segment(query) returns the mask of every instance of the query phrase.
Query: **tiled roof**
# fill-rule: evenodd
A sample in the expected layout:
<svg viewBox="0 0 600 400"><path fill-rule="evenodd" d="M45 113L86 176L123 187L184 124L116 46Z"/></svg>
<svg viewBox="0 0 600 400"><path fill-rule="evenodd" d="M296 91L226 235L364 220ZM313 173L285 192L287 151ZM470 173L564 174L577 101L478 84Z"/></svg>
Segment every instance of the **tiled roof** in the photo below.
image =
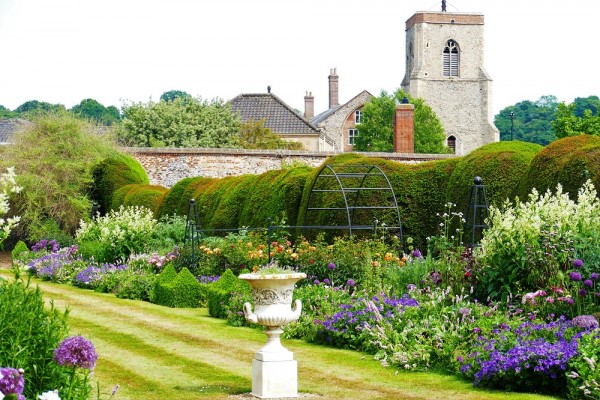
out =
<svg viewBox="0 0 600 400"><path fill-rule="evenodd" d="M11 119L0 119L0 144L10 143L12 137L14 133L24 125L32 124L29 121L16 118Z"/></svg>
<svg viewBox="0 0 600 400"><path fill-rule="evenodd" d="M231 100L232 110L239 113L241 119L245 122L249 120L253 120L257 121L265 119L265 126L278 134L316 134L320 131L304 118L296 113L292 108L272 93L264 94L242 94Z"/></svg>

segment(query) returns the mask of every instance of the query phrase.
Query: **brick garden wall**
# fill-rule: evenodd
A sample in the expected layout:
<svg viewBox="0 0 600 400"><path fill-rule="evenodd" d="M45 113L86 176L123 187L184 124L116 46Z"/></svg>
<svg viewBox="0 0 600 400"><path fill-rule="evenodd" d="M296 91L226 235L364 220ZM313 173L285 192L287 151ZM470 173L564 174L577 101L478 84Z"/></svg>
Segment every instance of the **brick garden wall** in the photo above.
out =
<svg viewBox="0 0 600 400"><path fill-rule="evenodd" d="M315 167L319 166L329 157L340 153L326 152L312 152L280 150L276 151L256 150L224 149L193 149L171 148L124 148L123 150L130 154L142 164L148 174L151 184L163 186L169 188L183 178L200 176L217 178L247 174L259 174L272 170L281 169L284 164L301 163ZM454 155L413 154L391 153L360 153L368 156L388 159L403 163L416 163L454 157Z"/></svg>

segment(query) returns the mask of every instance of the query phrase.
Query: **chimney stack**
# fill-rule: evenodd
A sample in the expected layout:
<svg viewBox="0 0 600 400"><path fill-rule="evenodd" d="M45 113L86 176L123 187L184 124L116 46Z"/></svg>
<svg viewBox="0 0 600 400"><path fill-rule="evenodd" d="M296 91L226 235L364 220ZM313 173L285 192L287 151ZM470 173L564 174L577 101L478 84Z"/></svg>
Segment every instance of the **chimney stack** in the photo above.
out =
<svg viewBox="0 0 600 400"><path fill-rule="evenodd" d="M338 88L339 76L337 75L336 68L330 69L330 74L328 78L329 80L329 109L339 105L338 94Z"/></svg>
<svg viewBox="0 0 600 400"><path fill-rule="evenodd" d="M314 116L314 97L311 92L307 91L305 96L304 98L305 104L305 108L304 117L307 121L308 120L312 119Z"/></svg>
<svg viewBox="0 0 600 400"><path fill-rule="evenodd" d="M408 103L408 98L405 97L400 104L397 105L395 109L393 145L394 145L394 153L414 153L414 105Z"/></svg>

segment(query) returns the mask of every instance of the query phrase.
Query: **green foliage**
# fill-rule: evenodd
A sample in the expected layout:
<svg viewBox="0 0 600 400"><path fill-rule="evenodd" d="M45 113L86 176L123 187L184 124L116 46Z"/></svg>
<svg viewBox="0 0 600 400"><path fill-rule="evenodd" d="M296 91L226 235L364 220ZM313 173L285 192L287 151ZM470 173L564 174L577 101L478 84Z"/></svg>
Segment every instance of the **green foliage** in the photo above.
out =
<svg viewBox="0 0 600 400"><path fill-rule="evenodd" d="M2 105L0 105L0 118L3 119L13 118L18 116L18 113L14 112Z"/></svg>
<svg viewBox="0 0 600 400"><path fill-rule="evenodd" d="M94 180L94 184L91 195L93 199L97 201L102 212L106 212L111 209L112 199L113 194L120 188L129 184L149 184L149 179L143 167L139 162L129 155L122 153L115 152L110 156L105 158L95 165L92 172Z"/></svg>
<svg viewBox="0 0 600 400"><path fill-rule="evenodd" d="M573 199L577 191L586 180L591 179L598 188L600 184L600 138L590 135L579 135L558 140L545 147L535 155L530 164L525 175L521 181L519 189L520 198L526 198L534 187L541 193L555 189L559 183L563 186L563 189L571 194Z"/></svg>
<svg viewBox="0 0 600 400"><path fill-rule="evenodd" d="M193 177L195 178L185 178L175 184L166 194L160 209L160 216L169 215L179 215L187 217L190 206L190 200L195 198L194 197L195 192L200 188L213 182L216 178Z"/></svg>
<svg viewBox="0 0 600 400"><path fill-rule="evenodd" d="M508 201L500 207L490 207L490 217L491 227L485 231L481 244L484 251L483 260L486 267L482 273L481 282L485 292L493 299L503 300L508 294L545 289L551 286L564 287L568 280L565 276L573 256L589 261L592 267L599 270L600 264L597 249L600 244L597 233L600 228L600 204L595 190L591 182L587 182L578 193L577 201L572 201L559 185L554 194L550 191L540 195L534 190L527 201L513 206Z"/></svg>
<svg viewBox="0 0 600 400"><path fill-rule="evenodd" d="M210 102L190 97L177 97L169 101L162 100L157 103L150 101L146 104L142 103L133 103L122 107L123 119L117 133L120 139L125 143L132 146L151 147L200 147L223 148L237 146L240 122L238 116L232 114L230 105L219 99L215 99Z"/></svg>
<svg viewBox="0 0 600 400"><path fill-rule="evenodd" d="M176 90L171 90L166 92L165 92L160 96L160 100L162 101L169 102L174 100L178 98L187 99L192 97L190 94L184 91Z"/></svg>
<svg viewBox="0 0 600 400"><path fill-rule="evenodd" d="M134 207L120 207L118 211L112 210L106 215L96 218L89 222L81 221L81 225L76 234L76 238L79 243L94 242L104 249L103 253L105 258L97 261L105 261L126 260L131 254L144 252L148 243L152 239L157 222L153 217L152 211L143 207L136 206Z"/></svg>
<svg viewBox="0 0 600 400"><path fill-rule="evenodd" d="M117 123L120 119L119 110L114 106L106 107L94 99L84 99L77 105L71 108L71 112L80 117L90 120L92 120L100 124L109 126Z"/></svg>
<svg viewBox="0 0 600 400"><path fill-rule="evenodd" d="M156 185L131 184L123 186L115 191L112 199L111 210L119 209L122 206L126 207L131 206L141 206L152 210L153 214L157 219L161 205L162 207L162 202L168 190L162 186Z"/></svg>
<svg viewBox="0 0 600 400"><path fill-rule="evenodd" d="M74 238L72 234L63 231L59 225L58 222L51 218L49 218L39 225L29 226L28 239L32 242L38 242L41 240L46 239L50 240L53 239L64 246L71 246L74 242Z"/></svg>
<svg viewBox="0 0 600 400"><path fill-rule="evenodd" d="M37 115L49 113L61 113L66 110L63 104L53 104L46 102L41 102L37 100L31 100L24 103L17 107L14 111L19 114L26 114L28 118Z"/></svg>
<svg viewBox="0 0 600 400"><path fill-rule="evenodd" d="M282 140L281 137L265 126L265 119L263 119L258 121L250 120L241 124L240 129L240 144L242 148L251 149L277 149L300 150L304 148L300 142Z"/></svg>
<svg viewBox="0 0 600 400"><path fill-rule="evenodd" d="M183 268L172 283L172 301L170 305L172 307L187 308L194 308L199 307L202 294L202 290L201 285L198 281L187 268Z"/></svg>
<svg viewBox="0 0 600 400"><path fill-rule="evenodd" d="M507 199L512 200L519 194L518 188L532 160L542 147L537 144L513 141L486 144L460 159L453 171L448 185L447 200L457 205L457 210L466 213L472 185L476 176L481 177L485 186L488 205L500 205Z"/></svg>
<svg viewBox="0 0 600 400"><path fill-rule="evenodd" d="M233 293L250 293L250 288L247 282L241 280L236 277L231 270L226 270L217 282L210 284L207 290L208 306L209 313L212 317L221 318L227 318L228 314L228 306L231 300Z"/></svg>
<svg viewBox="0 0 600 400"><path fill-rule="evenodd" d="M379 98L373 98L366 103L362 111L362 121L357 127L360 133L354 140L354 151L382 151L386 152L393 151L393 129L396 104L400 103L404 97L408 97L411 104L414 104L414 153L449 153L448 149L444 144L445 137L443 128L438 118L430 107L420 98L414 99L401 89L397 89L392 95L382 90Z"/></svg>
<svg viewBox="0 0 600 400"><path fill-rule="evenodd" d="M28 398L37 398L37 395L52 388L58 388L67 384L68 375L64 374L61 367L53 361L53 354L55 349L68 332L67 317L68 311L61 312L54 307L53 303L45 304L40 288L31 288L28 283L20 280L10 282L0 278L0 335L0 366L24 369L26 382L23 394Z"/></svg>
<svg viewBox="0 0 600 400"><path fill-rule="evenodd" d="M500 132L500 141L507 141L511 140L511 127L513 140L536 143L544 146L555 140L555 137L552 125L559 102L555 96L542 96L538 101L534 102L526 100L505 108L494 118L494 123ZM514 117L511 119L511 111Z"/></svg>
<svg viewBox="0 0 600 400"><path fill-rule="evenodd" d="M11 252L11 254L12 258L16 260L20 260L27 256L29 253L29 249L26 243L20 240L19 240Z"/></svg>
<svg viewBox="0 0 600 400"><path fill-rule="evenodd" d="M596 96L591 96L587 99L577 98L575 102L568 105L563 102L559 104L556 112L555 119L552 124L556 137L561 138L583 134L587 134L600 136L600 114L598 114L598 109L600 102Z"/></svg>
<svg viewBox="0 0 600 400"><path fill-rule="evenodd" d="M66 113L41 115L33 118L33 124L27 126L14 138L15 143L2 159L0 164L14 165L19 178L18 183L24 188L14 199L14 213L21 216L21 223L15 232L22 238L29 238L30 232L37 232L49 218L55 221L60 230L70 234L74 233L81 219L89 216L90 201L87 195L93 183L92 166L116 150L109 137L97 133L95 127ZM30 238L32 241L39 238Z"/></svg>
<svg viewBox="0 0 600 400"><path fill-rule="evenodd" d="M155 304L164 305L168 306L171 301L172 292L171 288L173 283L177 276L177 273L173 265L169 265L163 269L163 270L155 279L152 292L151 291L150 301Z"/></svg>

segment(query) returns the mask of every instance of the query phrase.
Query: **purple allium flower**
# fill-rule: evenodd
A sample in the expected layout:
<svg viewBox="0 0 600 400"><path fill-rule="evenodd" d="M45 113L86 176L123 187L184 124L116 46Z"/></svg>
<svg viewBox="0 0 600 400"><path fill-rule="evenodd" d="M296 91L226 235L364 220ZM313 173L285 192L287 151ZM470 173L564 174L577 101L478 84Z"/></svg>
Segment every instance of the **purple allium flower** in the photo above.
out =
<svg viewBox="0 0 600 400"><path fill-rule="evenodd" d="M24 387L23 369L19 370L12 368L0 368L0 393L6 395L13 394L17 394L18 400L25 400L25 398L22 394Z"/></svg>
<svg viewBox="0 0 600 400"><path fill-rule="evenodd" d="M330 280L327 278L326 277L323 281L323 282L325 285L329 285L330 284Z"/></svg>
<svg viewBox="0 0 600 400"><path fill-rule="evenodd" d="M582 279L582 277L580 273L574 271L572 272L571 272L569 276L572 281L581 281Z"/></svg>
<svg viewBox="0 0 600 400"><path fill-rule="evenodd" d="M94 369L98 356L92 343L83 337L81 336L72 336L63 340L55 350L54 355L54 359L59 365L66 366L72 366L87 369Z"/></svg>
<svg viewBox="0 0 600 400"><path fill-rule="evenodd" d="M598 279L599 275L599 274L595 272L590 275L590 279L594 281Z"/></svg>
<svg viewBox="0 0 600 400"><path fill-rule="evenodd" d="M575 261L574 259L573 265L575 268L579 268L583 267L584 264L582 260L580 259L576 259Z"/></svg>
<svg viewBox="0 0 600 400"><path fill-rule="evenodd" d="M575 326L585 329L594 329L598 328L599 324L597 319L594 316L590 315L581 315L573 318L572 323Z"/></svg>
<svg viewBox="0 0 600 400"><path fill-rule="evenodd" d="M593 281L590 279L588 279L584 281L584 286L591 287L589 288L593 287Z"/></svg>
<svg viewBox="0 0 600 400"><path fill-rule="evenodd" d="M412 253L412 257L415 258L421 258L422 256L421 252L419 251L421 250L415 249Z"/></svg>
<svg viewBox="0 0 600 400"><path fill-rule="evenodd" d="M314 285L319 285L320 283L321 282L317 279L314 280Z"/></svg>
<svg viewBox="0 0 600 400"><path fill-rule="evenodd" d="M587 291L584 289L580 289L579 292L579 296L581 297L585 297L587 295Z"/></svg>
<svg viewBox="0 0 600 400"><path fill-rule="evenodd" d="M332 270L335 270L336 268L336 264L332 262L331 261L328 265L328 268Z"/></svg>
<svg viewBox="0 0 600 400"><path fill-rule="evenodd" d="M356 286L355 285L355 281L352 279L348 279L347 283L345 284L350 287Z"/></svg>
<svg viewBox="0 0 600 400"><path fill-rule="evenodd" d="M464 360L462 356L461 357L460 355L456 357L456 359L459 363L463 363Z"/></svg>

